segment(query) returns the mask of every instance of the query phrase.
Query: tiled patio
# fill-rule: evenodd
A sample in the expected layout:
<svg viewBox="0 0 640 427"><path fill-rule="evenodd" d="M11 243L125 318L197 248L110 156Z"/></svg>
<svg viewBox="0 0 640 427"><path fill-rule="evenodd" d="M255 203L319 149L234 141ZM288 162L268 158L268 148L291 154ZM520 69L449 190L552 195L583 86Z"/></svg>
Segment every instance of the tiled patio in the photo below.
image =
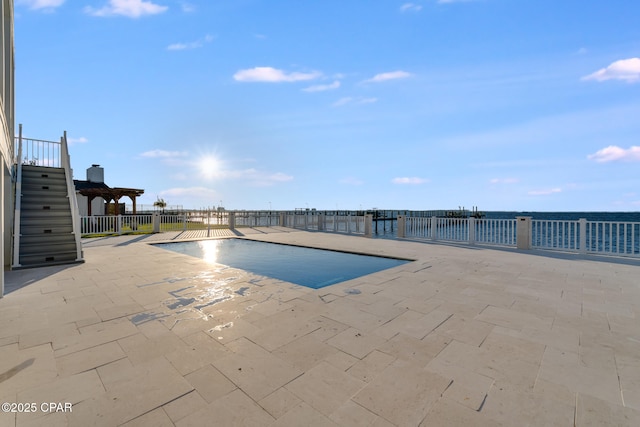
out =
<svg viewBox="0 0 640 427"><path fill-rule="evenodd" d="M640 262L607 258L589 259L574 255L548 254L401 241L367 239L362 237L267 228L239 230L246 238L409 258L416 262L315 291L154 247L149 242L203 237L196 232L107 238L85 241L85 264L6 272L8 294L0 302L0 401L37 404L34 413L0 413L0 426L334 426L527 426L640 426ZM72 412L42 412L41 403L72 403ZM213 237L236 236L227 230Z"/></svg>

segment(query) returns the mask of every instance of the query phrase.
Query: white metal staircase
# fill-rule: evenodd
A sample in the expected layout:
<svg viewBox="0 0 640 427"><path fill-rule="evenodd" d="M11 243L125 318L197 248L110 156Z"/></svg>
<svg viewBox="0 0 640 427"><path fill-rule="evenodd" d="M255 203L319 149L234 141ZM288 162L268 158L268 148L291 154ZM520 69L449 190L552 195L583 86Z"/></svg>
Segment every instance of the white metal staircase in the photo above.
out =
<svg viewBox="0 0 640 427"><path fill-rule="evenodd" d="M66 132L59 143L55 142L22 138L22 132L20 127L20 135L17 139L16 186L13 243L13 259L12 268L26 268L70 263L83 262L83 257L79 229L79 215L66 141Z"/></svg>

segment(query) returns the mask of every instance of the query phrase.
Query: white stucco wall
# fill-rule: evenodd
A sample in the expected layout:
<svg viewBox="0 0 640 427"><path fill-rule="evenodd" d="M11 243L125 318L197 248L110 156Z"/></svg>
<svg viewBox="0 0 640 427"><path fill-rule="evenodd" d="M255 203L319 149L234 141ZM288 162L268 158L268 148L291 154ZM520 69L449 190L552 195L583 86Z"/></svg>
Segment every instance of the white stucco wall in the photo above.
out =
<svg viewBox="0 0 640 427"><path fill-rule="evenodd" d="M93 215L105 215L105 201L101 197L97 197L92 200L91 213ZM80 216L88 216L88 198L78 193L76 193L77 200L79 211Z"/></svg>

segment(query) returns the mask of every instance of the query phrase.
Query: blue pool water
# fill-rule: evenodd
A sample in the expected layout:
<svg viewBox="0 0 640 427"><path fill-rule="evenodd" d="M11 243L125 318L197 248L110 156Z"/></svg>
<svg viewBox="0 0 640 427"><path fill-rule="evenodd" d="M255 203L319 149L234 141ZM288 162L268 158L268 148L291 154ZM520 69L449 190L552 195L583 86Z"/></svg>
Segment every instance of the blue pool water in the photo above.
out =
<svg viewBox="0 0 640 427"><path fill-rule="evenodd" d="M211 263L217 263L248 271L257 274L317 289L379 271L404 264L411 261L309 248L239 239L222 239L199 241L169 243L155 245L161 248L200 258Z"/></svg>

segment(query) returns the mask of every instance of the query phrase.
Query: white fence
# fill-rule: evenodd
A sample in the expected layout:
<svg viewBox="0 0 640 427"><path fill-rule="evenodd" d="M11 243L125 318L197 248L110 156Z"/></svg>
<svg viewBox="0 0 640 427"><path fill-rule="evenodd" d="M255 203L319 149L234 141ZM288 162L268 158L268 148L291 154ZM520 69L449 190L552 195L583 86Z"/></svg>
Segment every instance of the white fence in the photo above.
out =
<svg viewBox="0 0 640 427"><path fill-rule="evenodd" d="M473 244L497 245L527 249L539 249L622 256L640 257L640 223L575 220L534 220L527 218L526 224L519 232L526 235L524 247L518 244L518 219L502 219L399 217L399 237L436 240Z"/></svg>
<svg viewBox="0 0 640 427"><path fill-rule="evenodd" d="M635 257L640 257L640 222L616 222L577 220L534 220L530 218L506 219L415 217L398 216L397 237L426 240L512 247L523 249L538 249ZM164 215L158 214L81 217L82 235L139 233L221 228L283 226L297 229L371 236L372 216L333 212L306 212L302 213L261 211L191 211L178 214Z"/></svg>
<svg viewBox="0 0 640 427"><path fill-rule="evenodd" d="M151 232L153 228L153 215L147 214L143 215L129 215L107 216L82 216L80 221L81 225L81 232L82 236L101 234L121 234L137 232Z"/></svg>
<svg viewBox="0 0 640 427"><path fill-rule="evenodd" d="M398 225L399 231L399 237L418 238L475 244L479 243L493 245L516 246L516 220L498 219L454 218L424 217L403 217Z"/></svg>
<svg viewBox="0 0 640 427"><path fill-rule="evenodd" d="M282 215L284 220L283 225L286 227L308 230L342 233L353 234L365 234L365 215L352 215L350 214L344 215L319 213L307 214L308 213L296 214L287 213Z"/></svg>

